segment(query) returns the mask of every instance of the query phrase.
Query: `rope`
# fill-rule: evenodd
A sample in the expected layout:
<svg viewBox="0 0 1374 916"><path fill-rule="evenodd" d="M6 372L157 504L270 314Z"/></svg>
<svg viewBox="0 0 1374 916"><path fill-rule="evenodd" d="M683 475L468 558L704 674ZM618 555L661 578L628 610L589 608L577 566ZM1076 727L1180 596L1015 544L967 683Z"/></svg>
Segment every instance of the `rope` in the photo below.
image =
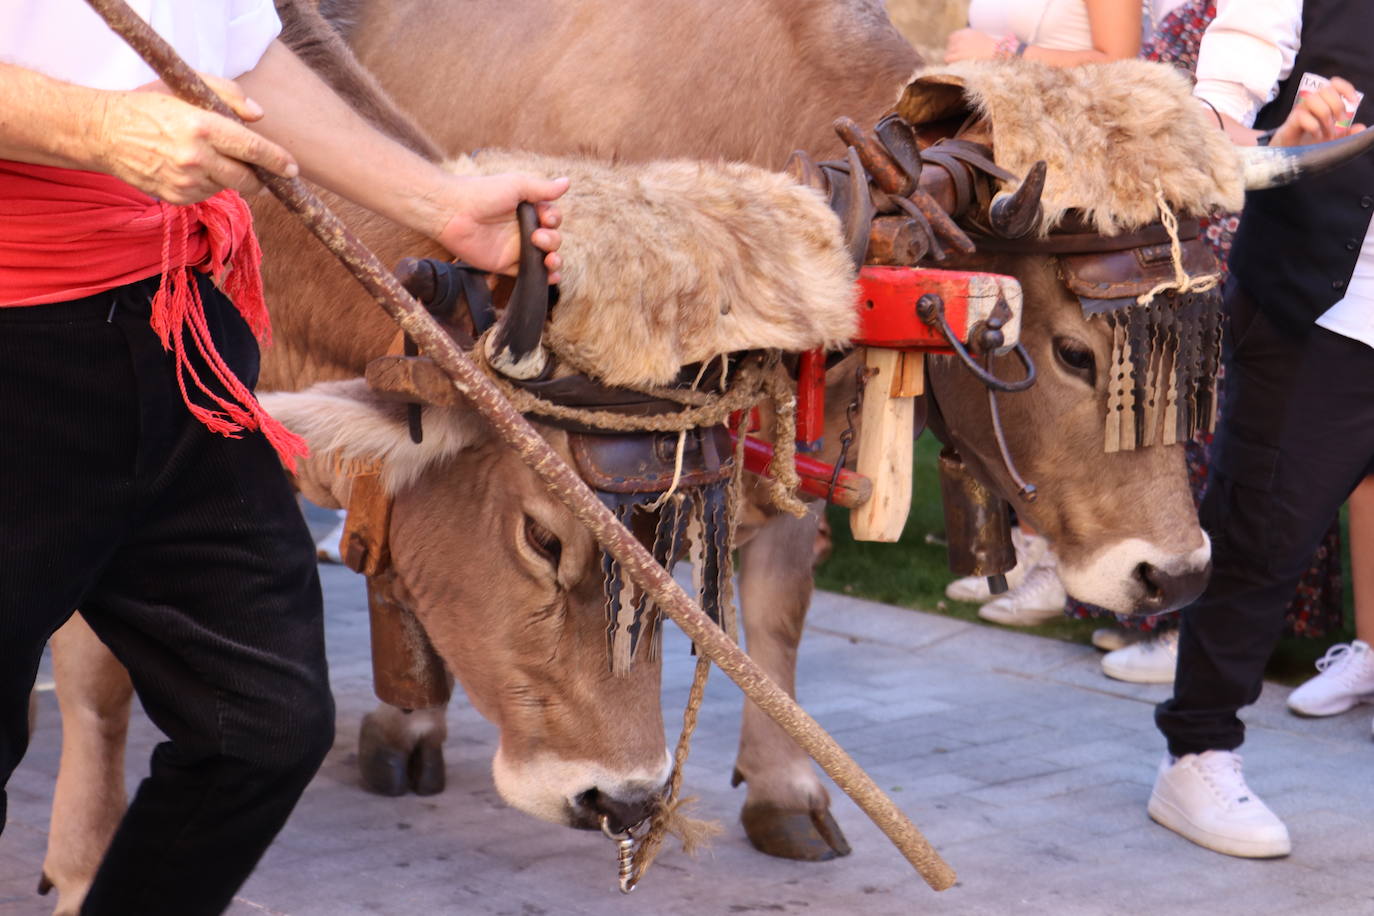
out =
<svg viewBox="0 0 1374 916"><path fill-rule="evenodd" d="M774 445L775 456L771 464L770 499L777 508L800 518L806 511L806 505L795 495L801 483L795 467L796 443L796 397L792 382L776 352L763 359L745 360L737 368L733 383L719 395L691 389L622 385L622 389L681 404L683 409L672 413L642 416L557 404L513 384L490 365L486 356L485 333L469 353L475 364L490 377L519 412L582 424L600 429L619 431L677 432L719 425L737 411L748 411L765 399L773 402L775 414ZM584 374L595 375L557 351L552 351L559 361Z"/></svg>
<svg viewBox="0 0 1374 916"><path fill-rule="evenodd" d="M1202 292L1215 288L1221 280L1218 274L1208 274L1190 277L1184 269L1182 261L1182 250L1178 232L1178 222L1167 203L1161 182L1155 178L1155 196L1162 223L1170 239L1170 249L1175 275L1171 280L1163 281L1147 292L1137 297L1137 304L1142 306L1149 305L1159 293L1176 289L1179 293Z"/></svg>
<svg viewBox="0 0 1374 916"><path fill-rule="evenodd" d="M695 802L695 797L680 797L683 778L683 768L690 751L691 740L698 723L698 716L711 666L710 660L704 655L698 657L695 673L683 719L683 727L674 755L674 766L667 795L650 819L649 829L636 848L633 859L635 883L641 880L656 859L669 833L679 838L687 855L694 855L700 847L722 832L722 826L716 821L705 821L690 817L687 812Z"/></svg>

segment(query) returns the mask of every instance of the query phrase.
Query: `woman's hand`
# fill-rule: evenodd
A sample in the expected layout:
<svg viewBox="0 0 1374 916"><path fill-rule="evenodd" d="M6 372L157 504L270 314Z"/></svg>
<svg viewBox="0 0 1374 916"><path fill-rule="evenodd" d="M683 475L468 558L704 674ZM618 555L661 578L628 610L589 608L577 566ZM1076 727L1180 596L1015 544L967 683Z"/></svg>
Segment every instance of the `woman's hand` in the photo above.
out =
<svg viewBox="0 0 1374 916"><path fill-rule="evenodd" d="M513 275L518 263L520 240L515 208L523 201L535 203L540 217L540 228L533 233L533 244L545 251L550 283L559 283L562 260L557 251L562 242L558 230L562 215L552 202L565 193L569 185L568 178L547 179L526 173L507 173L491 176L469 177L454 176L445 193L451 216L433 237L456 255L476 268Z"/></svg>
<svg viewBox="0 0 1374 916"><path fill-rule="evenodd" d="M971 28L965 28L953 32L948 38L945 56L946 64L968 59L990 59L996 56L997 38Z"/></svg>
<svg viewBox="0 0 1374 916"><path fill-rule="evenodd" d="M102 109L95 114L91 159L101 169L155 197L174 204L192 204L229 188L249 196L261 189L261 183L247 163L256 164L281 177L294 177L299 170L292 156L281 147L240 124L171 97L161 83L155 83L136 91L101 93ZM264 111L232 81L201 74L208 84L246 122L261 119Z"/></svg>
<svg viewBox="0 0 1374 916"><path fill-rule="evenodd" d="M1270 146L1292 146L1313 144L1340 138L1365 129L1360 123L1345 127L1337 123L1353 116L1361 96L1346 79L1335 77L1326 86L1299 99L1283 124L1275 131Z"/></svg>

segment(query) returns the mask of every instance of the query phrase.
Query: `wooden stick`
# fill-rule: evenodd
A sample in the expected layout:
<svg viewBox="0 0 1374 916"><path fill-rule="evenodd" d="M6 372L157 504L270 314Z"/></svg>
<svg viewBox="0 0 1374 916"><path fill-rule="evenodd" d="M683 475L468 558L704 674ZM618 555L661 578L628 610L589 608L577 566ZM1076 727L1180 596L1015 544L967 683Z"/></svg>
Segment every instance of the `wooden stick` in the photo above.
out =
<svg viewBox="0 0 1374 916"><path fill-rule="evenodd" d="M934 890L952 887L957 877L907 817L825 730L712 622L605 507L579 477L512 406L378 260L300 180L279 178L257 167L258 177L339 259L426 355L450 376L454 385L620 564L624 570L715 664L741 688L745 695L783 728L883 831ZM116 32L124 38L179 98L237 121L232 111L123 0L86 0Z"/></svg>

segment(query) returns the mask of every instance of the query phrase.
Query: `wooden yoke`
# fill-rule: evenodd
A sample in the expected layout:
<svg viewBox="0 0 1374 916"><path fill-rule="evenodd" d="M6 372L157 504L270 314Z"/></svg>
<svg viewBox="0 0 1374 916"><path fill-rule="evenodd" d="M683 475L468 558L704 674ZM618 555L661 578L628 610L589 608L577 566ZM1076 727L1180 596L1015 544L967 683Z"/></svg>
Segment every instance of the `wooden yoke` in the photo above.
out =
<svg viewBox="0 0 1374 916"><path fill-rule="evenodd" d="M999 303L1010 316L997 321L1001 347L1015 344L1020 336L1021 290L1015 278L993 274L936 269L867 266L861 271L859 309L862 327L854 342L864 348L868 379L865 389L858 438L857 473L872 482L872 497L851 511L851 529L856 540L894 542L901 536L910 508L917 399L924 394L924 363L926 354L952 354L950 336L973 349L982 338ZM931 295L941 298L947 329L924 321L917 313L917 301ZM804 400L808 391L803 385L799 397ZM799 406L799 414L806 414L806 405Z"/></svg>

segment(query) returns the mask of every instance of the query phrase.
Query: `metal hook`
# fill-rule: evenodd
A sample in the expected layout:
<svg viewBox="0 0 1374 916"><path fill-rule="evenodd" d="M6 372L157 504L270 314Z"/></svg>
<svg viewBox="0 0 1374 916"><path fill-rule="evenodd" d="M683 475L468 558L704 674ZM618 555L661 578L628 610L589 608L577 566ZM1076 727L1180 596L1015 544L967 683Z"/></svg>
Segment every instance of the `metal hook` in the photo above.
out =
<svg viewBox="0 0 1374 916"><path fill-rule="evenodd" d="M990 368L985 368L974 361L963 344L955 335L946 320L943 299L936 293L928 293L921 296L916 305L917 316L927 325L937 329L967 368L991 391L1016 392L1027 390L1036 380L1036 369L1025 347L1018 341L1013 351L1025 368L1026 376L1020 381L1005 381L992 374Z"/></svg>
<svg viewBox="0 0 1374 916"><path fill-rule="evenodd" d="M1027 502L1034 502L1037 496L1037 488L1023 479L1017 469L1010 453L1001 424L999 408L996 399L996 391L989 385L987 392L994 435L1003 464L1014 484L1019 490L1019 495Z"/></svg>
<svg viewBox="0 0 1374 916"><path fill-rule="evenodd" d="M599 822L602 834L617 844L619 890L623 894L630 894L638 884L638 877L635 873L633 861L635 840L631 827L617 833L610 830L608 815L602 815Z"/></svg>

